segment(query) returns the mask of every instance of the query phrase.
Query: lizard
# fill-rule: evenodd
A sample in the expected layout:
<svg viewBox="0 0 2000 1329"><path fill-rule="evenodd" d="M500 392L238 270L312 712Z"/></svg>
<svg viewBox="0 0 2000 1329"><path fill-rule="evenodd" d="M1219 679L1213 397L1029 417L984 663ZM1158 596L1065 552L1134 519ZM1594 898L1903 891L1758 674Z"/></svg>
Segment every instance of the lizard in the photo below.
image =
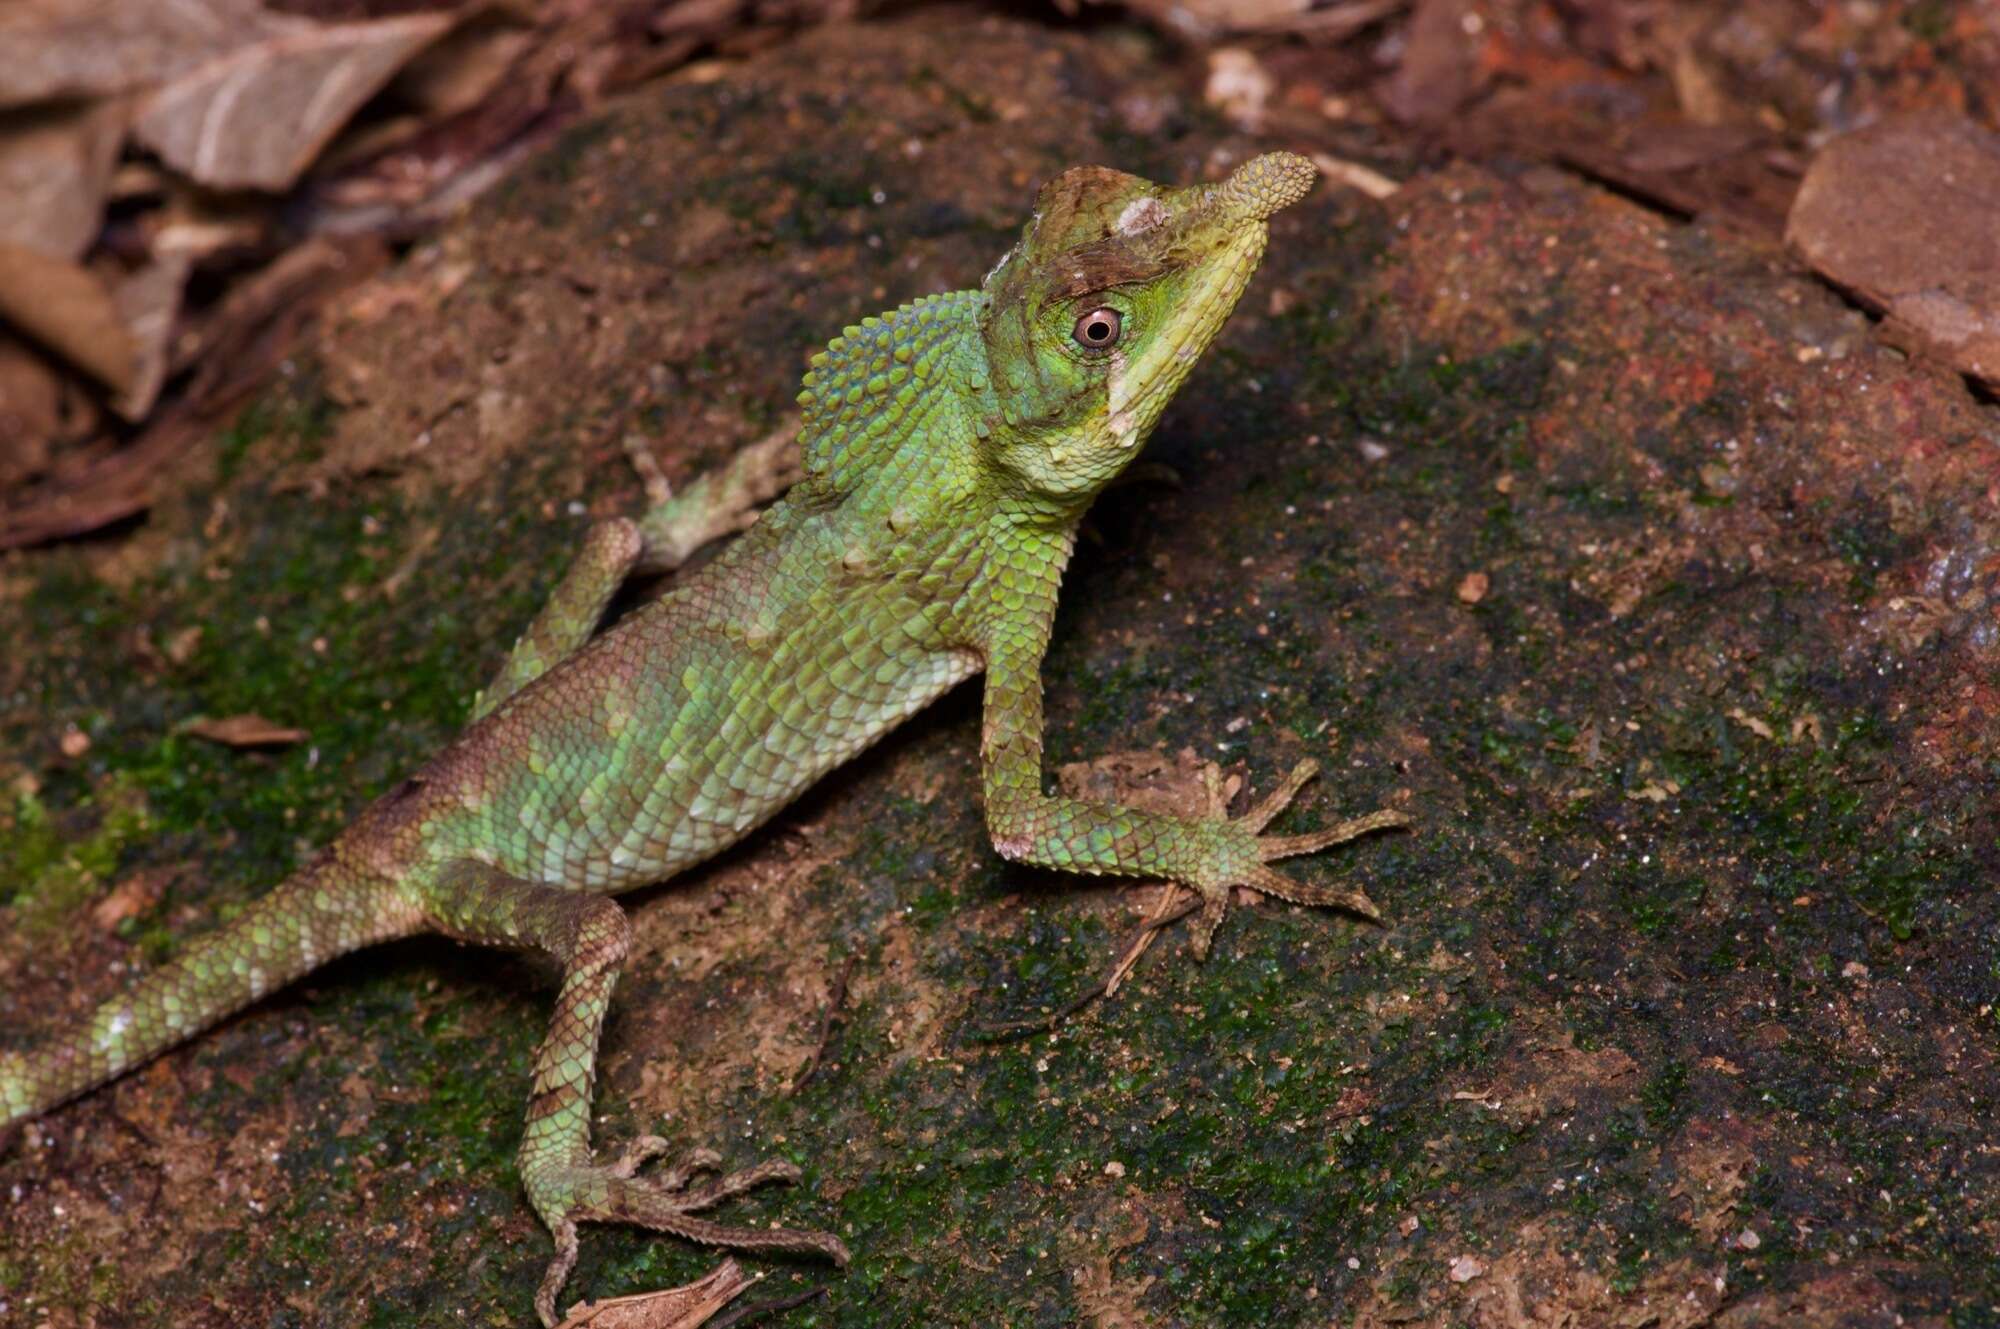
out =
<svg viewBox="0 0 2000 1329"><path fill-rule="evenodd" d="M547 954L562 970L552 1018L536 1056L517 1163L525 1194L556 1246L533 1303L545 1326L577 1257L579 1222L624 1222L723 1248L850 1258L833 1233L726 1225L701 1214L755 1186L802 1175L783 1158L724 1173L710 1150L642 1175L668 1143L643 1134L606 1159L591 1146L598 1038L633 933L615 894L668 879L739 841L825 774L953 686L984 673L979 759L989 839L1005 859L1081 872L1167 879L1199 893L1189 950L1204 959L1234 888L1379 917L1361 891L1300 882L1270 864L1408 821L1389 809L1292 836L1264 832L1316 770L1305 760L1242 817L1179 818L1045 792L1041 669L1062 576L1090 501L1126 468L1243 293L1267 246L1269 218L1307 195L1318 173L1304 156L1276 151L1252 158L1217 183L1168 188L1106 167L1075 166L1043 185L1022 236L976 289L930 295L845 329L811 360L798 397L800 478L712 560L600 632L613 593L666 544L675 502L597 524L453 742L375 802L271 893L31 1051L0 1051L0 1131L40 1115L179 1043L341 953L420 932Z"/></svg>

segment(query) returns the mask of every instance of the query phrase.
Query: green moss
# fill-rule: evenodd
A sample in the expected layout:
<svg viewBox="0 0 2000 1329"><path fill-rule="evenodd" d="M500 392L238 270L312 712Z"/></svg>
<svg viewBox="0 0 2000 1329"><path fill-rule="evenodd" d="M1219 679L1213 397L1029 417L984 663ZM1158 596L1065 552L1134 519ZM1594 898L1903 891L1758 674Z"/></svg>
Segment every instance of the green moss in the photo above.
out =
<svg viewBox="0 0 2000 1329"><path fill-rule="evenodd" d="M196 491L155 519L185 530L156 567L128 583L100 580L69 550L41 555L38 581L19 604L39 651L18 685L32 705L0 714L0 749L31 752L69 723L92 740L81 758L42 771L40 790L0 795L0 901L11 926L54 936L75 927L76 913L121 873L142 865L179 865L162 904L120 924L141 955L155 962L178 950L191 916L223 921L341 827L357 807L440 745L462 721L467 701L561 566L576 530L540 517L561 450L496 475L484 496L419 506L363 485L319 496L276 485L280 473L314 454L332 421L330 405L302 379L252 404L220 440L218 491ZM519 1215L511 1164L521 1109L516 1091L541 1030L546 1006L530 992L511 1008L469 974L461 1000L511 1024L467 1028L457 1007L424 1013L418 999L424 968L384 964L378 977L358 957L313 980L342 996L313 1006L311 1020L365 1031L369 1081L393 1090L356 1134L341 1135L339 1114L316 1113L284 1155L298 1182L255 1241L224 1258L210 1245L202 1257L265 1266L274 1281L338 1287L349 1249L380 1204L424 1205L441 1165L454 1183L470 1165L501 1221ZM235 1121L245 1109L240 1074L254 1069L257 1098L339 1105L353 1064L327 1052L276 1059L229 1024L183 1054L215 1069L186 1109L213 1123ZM308 730L306 741L272 751L230 749L179 732L187 718L248 713ZM133 1305L102 1278L66 1293L51 1283L52 1271L91 1267L80 1251L41 1262L33 1284L46 1300ZM414 1140L431 1142L425 1168L408 1174L383 1169ZM256 521L217 520L202 531L203 513L256 511ZM490 1211L479 1244L501 1245L503 1235ZM536 1252L523 1253L521 1272L532 1287Z"/></svg>
<svg viewBox="0 0 2000 1329"><path fill-rule="evenodd" d="M1901 14L1901 23L1911 33L1925 42L1942 43L1950 34L1953 20L1957 7L1949 0L1916 0Z"/></svg>
<svg viewBox="0 0 2000 1329"><path fill-rule="evenodd" d="M1678 1060L1667 1060L1649 1080L1641 1094L1641 1101L1649 1124L1654 1131L1664 1133L1677 1124L1683 1113L1688 1079L1688 1067Z"/></svg>
<svg viewBox="0 0 2000 1329"><path fill-rule="evenodd" d="M1849 593L1857 600L1865 600L1873 595L1878 577L1882 570L1900 563L1907 551L1906 542L1895 533L1885 512L1872 507L1849 515L1834 524L1828 536L1833 548L1850 569Z"/></svg>
<svg viewBox="0 0 2000 1329"><path fill-rule="evenodd" d="M240 411L233 422L218 433L215 443L219 478L226 483L236 477L253 446L271 432L272 422L270 411L264 399L260 398Z"/></svg>
<svg viewBox="0 0 2000 1329"><path fill-rule="evenodd" d="M13 906L19 926L31 932L46 933L65 925L82 906L109 883L127 846L151 832L153 825L144 790L122 774L106 781L101 789L75 806L59 821L35 793L17 790L10 811L0 811L0 904Z"/></svg>

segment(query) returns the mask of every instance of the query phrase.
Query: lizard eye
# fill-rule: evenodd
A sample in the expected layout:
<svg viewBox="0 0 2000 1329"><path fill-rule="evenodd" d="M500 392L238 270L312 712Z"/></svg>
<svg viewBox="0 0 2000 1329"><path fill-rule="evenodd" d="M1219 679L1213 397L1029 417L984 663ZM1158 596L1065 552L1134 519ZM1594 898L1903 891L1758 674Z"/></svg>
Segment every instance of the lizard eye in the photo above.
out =
<svg viewBox="0 0 2000 1329"><path fill-rule="evenodd" d="M1116 345L1121 333L1121 315L1116 309L1101 307L1087 312L1077 319L1073 332L1074 341L1084 350L1095 352L1107 350Z"/></svg>

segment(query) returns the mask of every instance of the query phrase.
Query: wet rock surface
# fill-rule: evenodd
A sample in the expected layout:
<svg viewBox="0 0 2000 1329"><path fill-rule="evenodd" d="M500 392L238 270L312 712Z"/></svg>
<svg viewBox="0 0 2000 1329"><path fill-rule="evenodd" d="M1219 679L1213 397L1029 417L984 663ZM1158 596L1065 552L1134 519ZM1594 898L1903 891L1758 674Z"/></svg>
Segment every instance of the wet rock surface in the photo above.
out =
<svg viewBox="0 0 2000 1329"><path fill-rule="evenodd" d="M1864 317L1774 254L1659 217L1559 173L1494 165L1424 175L1383 203L1331 186L1277 219L1265 272L1148 449L1182 480L1107 494L1071 573L1048 667L1051 767L1130 749L1195 753L1262 791L1304 755L1326 770L1286 827L1392 804L1419 822L1299 868L1366 889L1388 925L1267 904L1236 908L1201 967L1170 933L1111 999L1030 1041L981 1041L979 1028L1059 1005L1101 973L1152 894L1011 868L987 848L978 812L976 690L956 694L718 865L632 901L639 940L606 1037L600 1142L651 1129L741 1162L780 1151L807 1163L808 1184L731 1210L837 1230L858 1255L848 1274L777 1264L767 1289L829 1288L783 1324L1979 1325L1995 1316L2000 909L1991 789L2000 748L2000 422L1956 378L1884 351ZM1017 230L1037 180L1077 160L1192 180L1267 146L1178 108L1135 134L1116 109L1171 82L1147 46L951 16L822 33L711 80L666 87L573 134L438 244L415 253L182 480L182 495L119 548L42 553L5 564L0 736L16 808L1 845L0 1023L36 1030L231 911L446 737L592 515L637 505L621 440L641 433L678 478L779 418L813 345L864 313L978 278ZM415 943L350 958L123 1083L54 1114L0 1159L0 1298L26 1323L520 1323L548 1249L510 1170L548 976L527 961ZM571 1290L605 1295L690 1281L714 1260L674 1241L594 1229ZM170 728L193 714L255 713L313 736L276 757L181 743ZM84 921L97 898L146 871L167 884L116 928ZM818 1044L820 1008L849 955L848 1005L809 1084L784 1092Z"/></svg>

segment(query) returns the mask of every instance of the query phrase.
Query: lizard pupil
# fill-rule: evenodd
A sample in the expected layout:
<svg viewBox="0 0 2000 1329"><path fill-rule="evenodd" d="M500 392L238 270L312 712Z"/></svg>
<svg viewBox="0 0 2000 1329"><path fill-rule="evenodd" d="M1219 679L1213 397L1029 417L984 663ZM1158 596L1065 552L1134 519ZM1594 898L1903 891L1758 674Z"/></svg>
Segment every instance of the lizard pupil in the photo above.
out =
<svg viewBox="0 0 2000 1329"><path fill-rule="evenodd" d="M1109 308L1099 308L1083 314L1077 321L1073 333L1074 340L1085 350L1099 351L1108 349L1117 343L1121 330L1121 316L1117 310Z"/></svg>

